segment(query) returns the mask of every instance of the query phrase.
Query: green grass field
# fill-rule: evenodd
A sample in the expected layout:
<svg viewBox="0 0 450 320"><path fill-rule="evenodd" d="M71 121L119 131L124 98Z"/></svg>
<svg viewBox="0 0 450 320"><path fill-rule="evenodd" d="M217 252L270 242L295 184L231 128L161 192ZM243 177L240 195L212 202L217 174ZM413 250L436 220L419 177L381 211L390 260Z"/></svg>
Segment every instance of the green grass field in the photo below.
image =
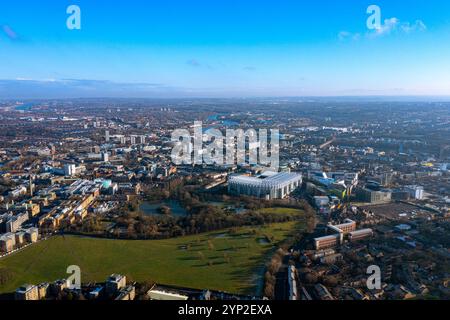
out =
<svg viewBox="0 0 450 320"><path fill-rule="evenodd" d="M277 243L302 229L301 223L290 222L261 227L250 227L240 228L233 232L225 231L165 240L134 241L98 239L71 236L57 237L41 242L13 255L0 260L0 273L6 271L12 278L0 287L0 293L11 292L21 285L28 283L34 284L53 281L66 277L66 268L71 265L78 265L82 269L82 283L104 281L109 274L116 273L124 274L136 281L154 281L163 284L195 288L206 288L236 293L256 293L262 274L262 269L268 256ZM272 243L267 243L266 238L272 238Z"/></svg>
<svg viewBox="0 0 450 320"><path fill-rule="evenodd" d="M303 213L303 211L299 209L282 207L276 207L272 208L266 208L258 210L258 212L263 213L282 214L297 216L302 215Z"/></svg>

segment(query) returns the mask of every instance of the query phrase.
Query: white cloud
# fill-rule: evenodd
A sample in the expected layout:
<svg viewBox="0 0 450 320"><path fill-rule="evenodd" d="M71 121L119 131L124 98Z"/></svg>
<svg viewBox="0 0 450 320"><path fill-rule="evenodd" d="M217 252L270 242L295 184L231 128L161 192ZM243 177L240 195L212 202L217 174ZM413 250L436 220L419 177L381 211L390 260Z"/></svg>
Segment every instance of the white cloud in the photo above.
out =
<svg viewBox="0 0 450 320"><path fill-rule="evenodd" d="M340 31L338 35L339 40L343 41L348 39L355 40L359 40L361 38L361 34L360 33L356 33L354 34L350 32L346 31Z"/></svg>
<svg viewBox="0 0 450 320"><path fill-rule="evenodd" d="M380 28L376 29L375 30L375 34L379 36L387 34L389 34L393 31L397 29L400 23L400 21L398 18L392 17L394 18L386 19L385 18L384 24L382 24Z"/></svg>
<svg viewBox="0 0 450 320"><path fill-rule="evenodd" d="M425 25L423 21L419 20L415 20L417 21L413 24L408 23L410 22L404 23L401 26L402 31L403 31L406 33L410 33L416 31L423 31L427 30L427 26Z"/></svg>
<svg viewBox="0 0 450 320"><path fill-rule="evenodd" d="M409 34L410 33L418 31L426 31L427 29L425 23L421 20L417 20L413 23L407 22L402 22L397 18L393 17L385 20L384 24L379 29L375 30L375 33L369 33L369 35L373 35L380 36L387 35L394 32L400 32Z"/></svg>
<svg viewBox="0 0 450 320"><path fill-rule="evenodd" d="M369 31L364 34L366 38L375 38L395 33L399 33L408 34L415 32L422 32L427 30L427 26L425 24L422 20L417 20L413 23L407 22L401 22L396 16L385 20L381 27L372 31ZM363 34L359 33L354 33L346 31L342 31L338 33L338 39L342 41L349 39L354 40L359 40Z"/></svg>

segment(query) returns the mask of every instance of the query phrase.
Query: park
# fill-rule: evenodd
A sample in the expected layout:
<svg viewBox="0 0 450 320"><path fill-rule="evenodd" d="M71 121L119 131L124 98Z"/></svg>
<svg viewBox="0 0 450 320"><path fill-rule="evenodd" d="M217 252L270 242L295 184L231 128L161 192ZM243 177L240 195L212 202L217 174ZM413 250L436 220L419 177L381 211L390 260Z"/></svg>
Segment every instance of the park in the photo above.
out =
<svg viewBox="0 0 450 320"><path fill-rule="evenodd" d="M304 226L300 221L260 226L244 227L164 240L117 240L70 236L56 236L39 243L13 255L0 260L0 293L12 292L18 287L26 283L36 284L43 282L49 282L68 277L66 270L68 266L77 265L81 270L81 278L83 283L103 281L109 274L118 273L126 275L130 280L140 282L156 282L162 284L200 289L209 289L242 294L261 294L265 262L278 247L280 243L302 231Z"/></svg>

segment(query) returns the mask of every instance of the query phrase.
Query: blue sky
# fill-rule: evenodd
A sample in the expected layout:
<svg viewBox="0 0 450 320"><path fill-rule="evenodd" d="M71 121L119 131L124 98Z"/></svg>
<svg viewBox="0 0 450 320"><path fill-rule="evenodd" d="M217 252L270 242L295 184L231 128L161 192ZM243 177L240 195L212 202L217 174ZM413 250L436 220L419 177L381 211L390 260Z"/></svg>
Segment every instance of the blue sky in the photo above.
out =
<svg viewBox="0 0 450 320"><path fill-rule="evenodd" d="M158 1L130 0L38 0L3 0L0 6L0 98L22 97L26 98L115 96L122 97L200 97L387 95L450 95L450 2L446 0L339 0L279 0L275 1L233 0L162 0ZM383 25L379 32L366 29L367 7L376 3L381 9ZM81 8L82 30L68 30L66 26L66 8L73 3Z"/></svg>

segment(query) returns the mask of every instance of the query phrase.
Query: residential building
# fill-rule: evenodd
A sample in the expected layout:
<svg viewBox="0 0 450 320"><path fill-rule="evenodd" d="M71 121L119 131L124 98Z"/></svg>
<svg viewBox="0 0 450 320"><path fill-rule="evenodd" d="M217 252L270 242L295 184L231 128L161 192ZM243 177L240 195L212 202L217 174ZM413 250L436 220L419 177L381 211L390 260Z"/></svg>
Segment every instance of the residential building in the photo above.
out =
<svg viewBox="0 0 450 320"><path fill-rule="evenodd" d="M14 250L16 243L16 238L14 233L7 233L0 236L0 251L6 253L8 253Z"/></svg>
<svg viewBox="0 0 450 320"><path fill-rule="evenodd" d="M31 285L24 285L16 290L15 295L15 300L19 300L34 301L39 300L39 291L37 286Z"/></svg>
<svg viewBox="0 0 450 320"><path fill-rule="evenodd" d="M107 294L114 294L118 292L123 288L126 286L126 277L122 275L117 274L113 274L107 279L106 284L106 290Z"/></svg>

